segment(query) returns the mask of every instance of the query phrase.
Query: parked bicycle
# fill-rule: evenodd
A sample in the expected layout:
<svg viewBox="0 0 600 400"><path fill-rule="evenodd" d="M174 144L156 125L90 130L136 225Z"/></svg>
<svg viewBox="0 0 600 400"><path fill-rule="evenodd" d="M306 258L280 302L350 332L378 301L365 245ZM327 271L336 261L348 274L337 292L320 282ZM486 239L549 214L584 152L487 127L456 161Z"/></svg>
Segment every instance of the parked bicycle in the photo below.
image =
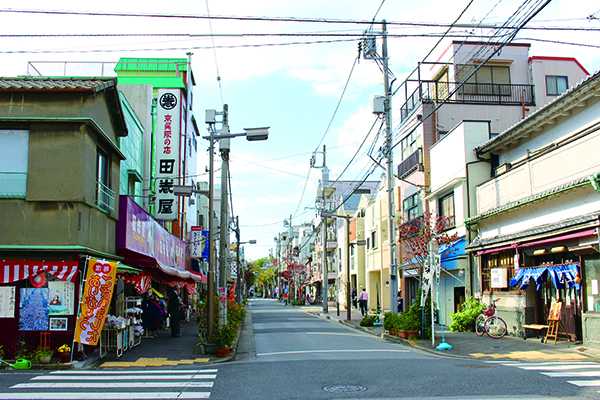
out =
<svg viewBox="0 0 600 400"><path fill-rule="evenodd" d="M492 338L497 339L504 337L507 333L507 324L502 318L496 315L496 302L500 299L494 299L490 305L475 319L475 331L478 336L482 336L485 334Z"/></svg>

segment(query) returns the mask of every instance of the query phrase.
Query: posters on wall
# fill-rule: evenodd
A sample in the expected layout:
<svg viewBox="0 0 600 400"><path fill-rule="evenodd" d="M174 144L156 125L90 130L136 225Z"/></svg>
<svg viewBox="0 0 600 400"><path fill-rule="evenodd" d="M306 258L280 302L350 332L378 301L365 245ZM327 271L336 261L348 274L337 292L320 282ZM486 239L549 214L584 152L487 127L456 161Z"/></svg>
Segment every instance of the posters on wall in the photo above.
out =
<svg viewBox="0 0 600 400"><path fill-rule="evenodd" d="M117 266L117 262L111 262L90 258L88 261L86 277L86 283L81 303L81 312L77 319L75 328L74 341L82 344L97 345L103 327L108 313L116 280Z"/></svg>
<svg viewBox="0 0 600 400"><path fill-rule="evenodd" d="M68 325L68 319L66 318L50 318L49 323L49 330L52 331L67 331Z"/></svg>
<svg viewBox="0 0 600 400"><path fill-rule="evenodd" d="M15 318L15 298L16 291L14 286L5 286L0 288L0 318Z"/></svg>
<svg viewBox="0 0 600 400"><path fill-rule="evenodd" d="M49 315L74 315L74 283L63 281L48 281L49 297Z"/></svg>
<svg viewBox="0 0 600 400"><path fill-rule="evenodd" d="M49 301L48 299L49 293L48 288L20 288L20 294L19 317L19 330L24 331L44 331L48 330L48 317L49 313L48 306Z"/></svg>

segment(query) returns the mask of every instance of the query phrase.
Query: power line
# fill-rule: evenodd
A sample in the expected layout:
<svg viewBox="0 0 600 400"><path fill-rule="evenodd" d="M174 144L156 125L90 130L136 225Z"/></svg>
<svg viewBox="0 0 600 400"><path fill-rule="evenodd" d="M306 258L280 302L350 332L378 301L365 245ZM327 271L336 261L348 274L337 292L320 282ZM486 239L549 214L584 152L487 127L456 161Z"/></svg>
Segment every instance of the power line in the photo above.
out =
<svg viewBox="0 0 600 400"><path fill-rule="evenodd" d="M349 83L353 74L355 68L358 62L359 57L355 57L354 61L347 77L341 93L339 97L335 108L332 114L327 126L318 143L315 148L314 152L316 152L325 139L336 116L347 89Z"/></svg>
<svg viewBox="0 0 600 400"><path fill-rule="evenodd" d="M212 20L208 18L208 22L213 52L213 56L215 65L217 83L220 96L221 104L222 105L224 104L223 93L221 78L220 74L216 48L215 46L214 35L212 24ZM205 0L207 15L210 16L209 0Z"/></svg>
<svg viewBox="0 0 600 400"><path fill-rule="evenodd" d="M109 17L130 17L153 18L197 19L225 20L248 21L277 22L312 23L344 24L373 25L373 20L347 19L320 18L282 17L250 16L212 15L174 14L146 13L110 12L86 11L62 10L23 9L10 8L0 9L0 13L31 14L54 15L90 16ZM441 27L446 28L450 26L446 23L403 21L390 21L386 22L389 26L435 27ZM507 26L503 28L518 30L587 30L590 28L572 27L562 27L556 26L546 27L536 26L521 28L517 26ZM477 27L472 24L466 23L455 25L460 28L472 28ZM490 24L481 27L492 29L500 28L494 24Z"/></svg>
<svg viewBox="0 0 600 400"><path fill-rule="evenodd" d="M487 64L491 58L507 45L517 34L520 30L517 30L509 34L509 35L504 42L495 43L493 47L493 51L470 72L462 81L457 83L453 90L446 95L446 99L439 101L427 115L425 115L418 121L411 126L402 128L404 132L408 132L414 130L438 110L442 105L446 104L446 100L450 98L463 86L465 82L469 80L482 66ZM551 0L539 0L531 6L524 16L519 19L519 23L523 26L538 14ZM532 1L528 0L525 0L511 16L507 20L504 24L508 24L512 19L517 18L518 12L526 7ZM393 150L402 140L398 140L392 147ZM488 47L489 45L485 46L481 46L479 53L484 47Z"/></svg>
<svg viewBox="0 0 600 400"><path fill-rule="evenodd" d="M343 175L347 170L352 163L353 162L365 143L367 139L370 135L377 122L379 118L378 118L373 121L373 122L367 133L351 158L342 171L338 176L333 182L334 183L339 181ZM378 129L381 130L381 126L383 125L383 121Z"/></svg>

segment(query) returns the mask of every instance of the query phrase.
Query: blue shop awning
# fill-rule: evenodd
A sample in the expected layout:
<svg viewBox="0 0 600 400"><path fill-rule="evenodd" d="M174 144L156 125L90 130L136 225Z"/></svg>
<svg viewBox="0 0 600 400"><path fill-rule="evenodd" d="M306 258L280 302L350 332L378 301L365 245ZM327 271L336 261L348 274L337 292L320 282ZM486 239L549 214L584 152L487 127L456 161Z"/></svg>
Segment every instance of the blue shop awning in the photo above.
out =
<svg viewBox="0 0 600 400"><path fill-rule="evenodd" d="M560 289L565 287L579 289L580 285L575 281L579 273L579 265L576 263L572 263L568 264L562 264L542 266L527 268L520 268L515 276L511 279L510 284L511 286L515 286L519 285L519 289L526 289L532 278L536 285L536 290L540 289L543 283L547 278L549 274L555 287Z"/></svg>
<svg viewBox="0 0 600 400"><path fill-rule="evenodd" d="M458 269L459 265L458 260L466 256L465 248L466 242L465 238L463 237L450 244L446 245L440 245L439 250L442 268L449 270L453 270Z"/></svg>

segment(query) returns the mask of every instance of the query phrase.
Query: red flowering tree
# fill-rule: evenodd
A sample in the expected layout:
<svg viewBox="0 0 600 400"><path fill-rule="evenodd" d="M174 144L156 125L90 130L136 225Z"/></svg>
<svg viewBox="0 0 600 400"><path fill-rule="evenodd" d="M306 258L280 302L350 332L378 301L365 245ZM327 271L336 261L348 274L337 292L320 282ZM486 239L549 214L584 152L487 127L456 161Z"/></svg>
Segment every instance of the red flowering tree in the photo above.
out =
<svg viewBox="0 0 600 400"><path fill-rule="evenodd" d="M399 238L402 250L402 258L405 263L411 263L417 265L419 275L422 280L428 278L423 276L424 271L430 260L433 256L438 254L439 246L452 244L458 239L458 235L448 233L448 227L452 225L447 217L433 215L429 212L425 212L422 216L399 226Z"/></svg>

